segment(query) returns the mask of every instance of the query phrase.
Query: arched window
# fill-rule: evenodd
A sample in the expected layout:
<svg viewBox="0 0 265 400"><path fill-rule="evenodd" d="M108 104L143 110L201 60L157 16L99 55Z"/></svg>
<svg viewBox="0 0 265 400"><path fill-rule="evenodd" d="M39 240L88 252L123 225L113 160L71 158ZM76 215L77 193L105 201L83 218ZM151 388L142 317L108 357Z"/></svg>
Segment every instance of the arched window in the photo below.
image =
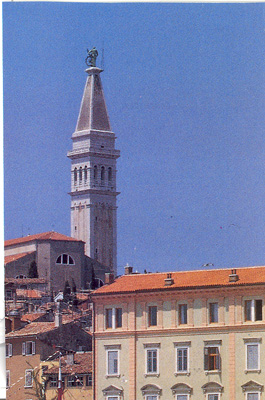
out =
<svg viewBox="0 0 265 400"><path fill-rule="evenodd" d="M85 166L84 171L84 179L86 183L87 180L87 166Z"/></svg>
<svg viewBox="0 0 265 400"><path fill-rule="evenodd" d="M94 167L94 178L96 181L98 173L97 166L96 164Z"/></svg>
<svg viewBox="0 0 265 400"><path fill-rule="evenodd" d="M101 181L104 181L105 179L105 168L103 165L101 168Z"/></svg>
<svg viewBox="0 0 265 400"><path fill-rule="evenodd" d="M27 279L27 277L25 275L21 274L16 276L15 275L15 279Z"/></svg>
<svg viewBox="0 0 265 400"><path fill-rule="evenodd" d="M73 259L70 255L66 254L63 254L59 255L56 261L56 264L70 265L74 265L75 263Z"/></svg>
<svg viewBox="0 0 265 400"><path fill-rule="evenodd" d="M108 182L112 181L112 169L110 166L108 169Z"/></svg>
<svg viewBox="0 0 265 400"><path fill-rule="evenodd" d="M74 183L76 186L77 180L77 168L75 168L74 171Z"/></svg>
<svg viewBox="0 0 265 400"><path fill-rule="evenodd" d="M79 181L82 182L82 167L80 167L79 170Z"/></svg>

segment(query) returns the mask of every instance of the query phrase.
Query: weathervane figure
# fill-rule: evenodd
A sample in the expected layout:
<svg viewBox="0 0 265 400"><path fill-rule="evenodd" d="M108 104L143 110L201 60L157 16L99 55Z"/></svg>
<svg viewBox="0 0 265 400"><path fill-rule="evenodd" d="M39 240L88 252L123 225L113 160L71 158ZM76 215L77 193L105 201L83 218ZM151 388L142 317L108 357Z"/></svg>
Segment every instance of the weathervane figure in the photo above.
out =
<svg viewBox="0 0 265 400"><path fill-rule="evenodd" d="M88 56L87 56L85 61L88 67L96 67L96 59L98 56L98 52L94 46L91 50L89 50L87 49Z"/></svg>

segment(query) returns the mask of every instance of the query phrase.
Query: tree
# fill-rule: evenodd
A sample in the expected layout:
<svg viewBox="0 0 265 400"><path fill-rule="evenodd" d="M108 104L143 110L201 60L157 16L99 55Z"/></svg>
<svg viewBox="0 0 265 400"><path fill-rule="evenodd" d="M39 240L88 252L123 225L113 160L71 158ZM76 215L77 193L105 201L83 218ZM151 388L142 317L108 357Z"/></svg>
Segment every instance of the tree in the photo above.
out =
<svg viewBox="0 0 265 400"><path fill-rule="evenodd" d="M35 260L33 260L30 265L28 273L28 277L31 278L36 278L40 277L38 275L37 265Z"/></svg>

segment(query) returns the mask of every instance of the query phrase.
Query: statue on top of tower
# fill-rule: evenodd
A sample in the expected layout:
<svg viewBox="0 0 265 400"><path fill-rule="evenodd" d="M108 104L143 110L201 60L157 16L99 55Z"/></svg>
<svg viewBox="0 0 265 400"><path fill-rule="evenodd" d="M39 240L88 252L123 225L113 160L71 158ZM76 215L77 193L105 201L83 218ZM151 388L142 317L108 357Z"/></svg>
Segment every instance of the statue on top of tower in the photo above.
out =
<svg viewBox="0 0 265 400"><path fill-rule="evenodd" d="M98 52L96 48L94 47L90 50L87 49L88 56L87 56L85 61L88 67L96 67L96 59L98 56Z"/></svg>

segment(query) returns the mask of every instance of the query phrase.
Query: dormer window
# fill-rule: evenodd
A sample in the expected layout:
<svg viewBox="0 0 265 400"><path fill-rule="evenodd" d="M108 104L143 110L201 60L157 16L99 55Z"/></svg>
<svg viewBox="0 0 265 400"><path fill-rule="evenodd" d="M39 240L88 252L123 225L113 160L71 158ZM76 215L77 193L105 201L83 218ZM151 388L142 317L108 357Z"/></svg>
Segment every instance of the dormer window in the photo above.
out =
<svg viewBox="0 0 265 400"><path fill-rule="evenodd" d="M56 261L56 264L70 265L74 265L75 263L73 259L70 255L66 254L62 254L59 256L58 257Z"/></svg>

